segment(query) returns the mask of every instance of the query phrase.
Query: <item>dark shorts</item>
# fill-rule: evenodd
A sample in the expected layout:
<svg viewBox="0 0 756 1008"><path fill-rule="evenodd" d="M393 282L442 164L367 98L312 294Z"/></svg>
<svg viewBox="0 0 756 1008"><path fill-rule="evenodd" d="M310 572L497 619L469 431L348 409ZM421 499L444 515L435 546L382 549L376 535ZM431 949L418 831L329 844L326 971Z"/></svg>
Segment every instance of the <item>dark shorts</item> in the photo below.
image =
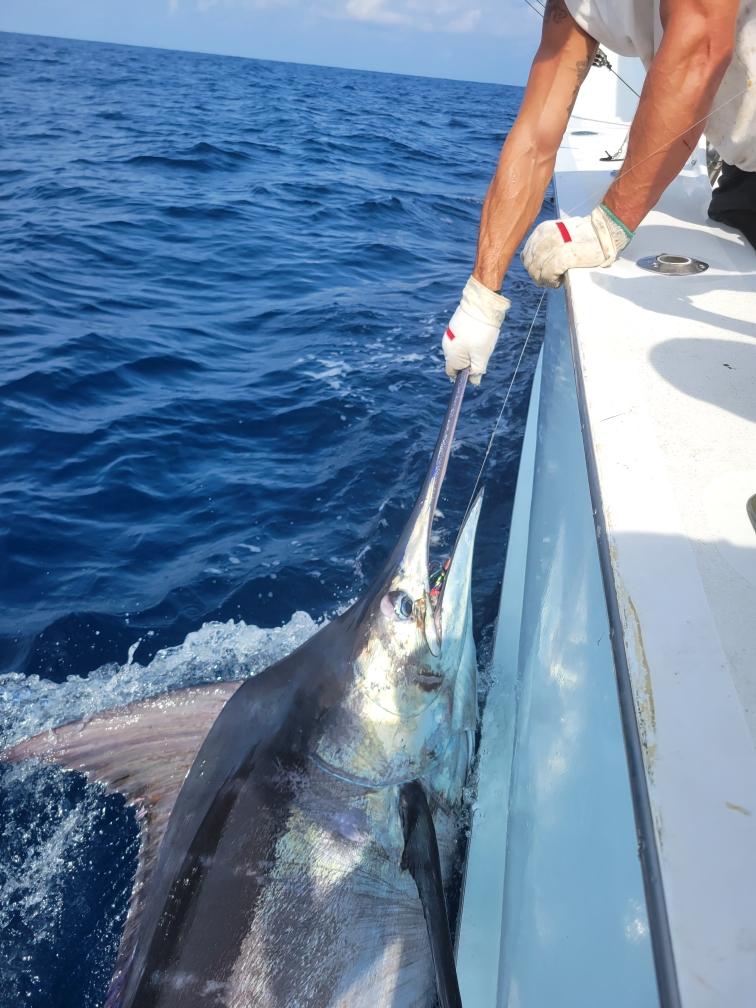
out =
<svg viewBox="0 0 756 1008"><path fill-rule="evenodd" d="M721 175L713 192L708 214L712 220L728 225L740 231L756 250L756 172L746 172L736 167L723 162Z"/></svg>

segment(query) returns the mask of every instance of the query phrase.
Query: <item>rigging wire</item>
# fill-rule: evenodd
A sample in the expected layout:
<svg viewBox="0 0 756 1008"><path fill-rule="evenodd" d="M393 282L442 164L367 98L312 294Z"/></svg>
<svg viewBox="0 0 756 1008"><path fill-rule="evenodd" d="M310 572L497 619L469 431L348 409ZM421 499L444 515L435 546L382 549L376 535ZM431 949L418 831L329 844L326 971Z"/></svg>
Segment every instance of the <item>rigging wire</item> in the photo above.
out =
<svg viewBox="0 0 756 1008"><path fill-rule="evenodd" d="M640 93L637 91L616 71L614 69L607 59L606 68L637 97L640 98Z"/></svg>
<svg viewBox="0 0 756 1008"><path fill-rule="evenodd" d="M529 0L523 0L540 18L543 18L544 10L539 9Z"/></svg>
<svg viewBox="0 0 756 1008"><path fill-rule="evenodd" d="M677 140L681 138L692 128L705 123L707 119L733 101L739 98L748 91L750 87L746 87L741 90L710 110L707 114L690 123L680 132L640 160L623 171L623 178L625 177L645 163L667 149ZM565 212L567 216L571 216L580 208L593 202L594 206L601 193L585 197Z"/></svg>
<svg viewBox="0 0 756 1008"><path fill-rule="evenodd" d="M599 67L606 68L632 92L636 97L640 97L639 93L613 68L605 52L600 48L598 48L593 64L594 66ZM528 7L539 17L543 19L545 12L545 5L542 0L535 0L535 3L541 4L540 8L535 6L531 0L524 0Z"/></svg>
<svg viewBox="0 0 756 1008"><path fill-rule="evenodd" d="M599 47L596 52L592 65L598 68L606 68L632 92L636 97L640 98L640 93L637 91L615 71L606 53Z"/></svg>

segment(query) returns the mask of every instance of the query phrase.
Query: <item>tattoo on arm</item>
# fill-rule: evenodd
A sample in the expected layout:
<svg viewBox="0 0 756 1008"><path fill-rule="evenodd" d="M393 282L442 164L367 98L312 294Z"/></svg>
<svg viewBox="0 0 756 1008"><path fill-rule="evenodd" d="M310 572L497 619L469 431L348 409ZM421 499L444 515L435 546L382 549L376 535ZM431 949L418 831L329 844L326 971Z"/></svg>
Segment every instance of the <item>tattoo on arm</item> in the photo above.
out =
<svg viewBox="0 0 756 1008"><path fill-rule="evenodd" d="M574 22L564 0L546 0L543 18L544 24L550 23L562 25L565 20L570 20L576 33L580 33L585 37L588 54L587 58L579 60L575 63L576 83L567 109L568 115L571 113L578 95L580 87L585 78L598 50L598 43L585 32ZM561 38L566 30L566 26L556 33L557 38Z"/></svg>
<svg viewBox="0 0 756 1008"><path fill-rule="evenodd" d="M568 11L563 0L547 0L543 18L544 22L551 21L555 23L559 23L565 20L569 15Z"/></svg>
<svg viewBox="0 0 756 1008"><path fill-rule="evenodd" d="M575 103L581 86L591 66L593 57L578 61L575 68L577 79L573 93L567 111L570 115Z"/></svg>

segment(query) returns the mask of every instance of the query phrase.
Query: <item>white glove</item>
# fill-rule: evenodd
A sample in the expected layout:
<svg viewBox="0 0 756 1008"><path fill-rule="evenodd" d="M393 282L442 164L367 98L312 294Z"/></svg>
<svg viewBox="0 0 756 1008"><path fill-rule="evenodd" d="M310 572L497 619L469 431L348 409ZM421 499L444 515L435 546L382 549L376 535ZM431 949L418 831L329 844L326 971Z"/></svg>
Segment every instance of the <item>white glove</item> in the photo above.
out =
<svg viewBox="0 0 756 1008"><path fill-rule="evenodd" d="M464 287L462 298L449 323L442 340L442 347L445 357L445 372L452 380L459 370L470 367L470 384L479 385L482 375L486 373L487 364L498 338L500 329L511 303L508 299L492 291L471 276Z"/></svg>
<svg viewBox="0 0 756 1008"><path fill-rule="evenodd" d="M543 222L534 229L522 252L522 262L536 284L555 288L561 286L566 270L575 267L605 267L611 265L633 237L633 233L601 203L588 217L567 218L563 220Z"/></svg>

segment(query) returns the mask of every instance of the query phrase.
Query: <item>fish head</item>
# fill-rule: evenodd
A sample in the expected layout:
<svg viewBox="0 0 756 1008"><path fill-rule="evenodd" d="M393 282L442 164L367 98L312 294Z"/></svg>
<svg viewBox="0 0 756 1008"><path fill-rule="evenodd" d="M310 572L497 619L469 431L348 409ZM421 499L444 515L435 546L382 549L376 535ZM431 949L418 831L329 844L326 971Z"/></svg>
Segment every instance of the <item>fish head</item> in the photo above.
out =
<svg viewBox="0 0 756 1008"><path fill-rule="evenodd" d="M331 715L317 752L324 763L347 778L375 787L425 776L435 767L446 773L445 762L455 763L454 778L458 779L460 740L464 736L465 771L477 714L475 649L472 638L470 595L473 547L482 498L479 494L463 522L441 584L432 585L429 575L430 535L456 423L453 396L422 491L396 545L377 578L346 616L355 622L354 647L351 655L350 684L344 701Z"/></svg>
<svg viewBox="0 0 756 1008"><path fill-rule="evenodd" d="M402 537L403 549L384 570L364 614L355 657L355 685L382 709L409 719L416 718L440 697L451 699L456 687L464 647L471 630L471 587L473 548L482 499L479 494L465 519L451 555L432 584L429 572L429 542L435 501L426 500Z"/></svg>

